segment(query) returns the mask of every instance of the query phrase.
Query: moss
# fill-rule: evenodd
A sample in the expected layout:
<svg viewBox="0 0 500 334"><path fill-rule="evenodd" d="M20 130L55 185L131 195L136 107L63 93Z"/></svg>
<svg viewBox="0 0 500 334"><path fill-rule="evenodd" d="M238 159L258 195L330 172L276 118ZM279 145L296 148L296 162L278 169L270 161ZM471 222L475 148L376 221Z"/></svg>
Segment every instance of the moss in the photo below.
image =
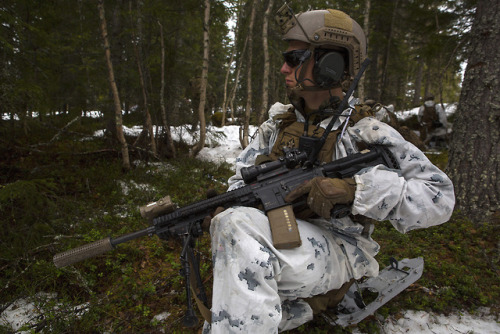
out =
<svg viewBox="0 0 500 334"><path fill-rule="evenodd" d="M227 189L226 179L233 173L228 166L204 162L183 156L160 163L134 159L134 167L129 173L123 173L118 153L107 150L102 140L74 142L70 136L63 136L62 140L46 148L44 152L31 154L0 148L0 152L8 153L5 160L17 169L7 169L7 162L0 162L4 166L0 191L0 221L3 231L0 264L2 271L0 286L9 288L0 290L0 300L8 303L25 296L34 296L41 291L57 293L57 298L40 302L38 307L46 311L44 326L54 333L73 332L149 332L190 333L194 331L181 327L185 308L185 284L179 274L181 245L175 240L163 241L156 237L147 237L121 244L113 251L68 267L56 268L52 262L53 254L109 236L113 237L143 229L150 224L140 216L139 207L169 194L178 205L183 206L205 198L207 189L214 189L221 193ZM498 280L500 263L498 245L498 224L478 224L464 219L456 212L449 223L400 235L389 222L378 222L373 236L382 246L377 258L382 267L388 265L390 256L398 258L423 256L425 263L424 273L421 279L378 311L377 316L397 315L403 309L449 312L454 308L472 310L485 305L497 310L500 291ZM332 327L323 318L318 318L288 333L351 333L353 328ZM205 235L197 240L202 262L202 276L209 291L211 284L211 258L209 237ZM368 333L377 333L378 319L370 316L358 325L358 329ZM89 302L89 309L79 317L69 310L63 318L59 310ZM439 156L433 155L429 158L441 167L447 162L447 152ZM151 322L153 316L167 311L171 313L166 322ZM21 145L27 140L20 137L16 139ZM39 138L51 137L43 133Z"/></svg>

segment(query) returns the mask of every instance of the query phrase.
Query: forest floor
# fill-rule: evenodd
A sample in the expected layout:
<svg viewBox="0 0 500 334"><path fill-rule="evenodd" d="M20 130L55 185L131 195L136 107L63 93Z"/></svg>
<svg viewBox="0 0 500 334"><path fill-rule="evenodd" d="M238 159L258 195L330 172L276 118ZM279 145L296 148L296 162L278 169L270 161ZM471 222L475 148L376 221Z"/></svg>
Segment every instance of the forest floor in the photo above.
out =
<svg viewBox="0 0 500 334"><path fill-rule="evenodd" d="M25 128L16 123L4 122L0 123L0 175L0 221L3 232L0 251L0 333L16 331L63 333L73 332L84 333L106 332L135 333L191 333L200 331L201 323L192 330L182 327L182 319L186 308L185 285L179 273L181 245L174 240L163 241L155 237L146 237L122 244L113 251L71 266L56 268L51 260L54 254L110 236L114 237L146 228L150 224L140 216L139 207L169 194L174 202L182 206L204 199L207 188L223 192L227 189L227 178L232 175L232 163L239 146L234 128L214 128L210 136L210 148L205 148L197 159L191 159L180 149L178 158L158 160L141 150L131 150L132 171L122 171L119 151L104 137L96 136L102 125L95 119L83 118L64 131L58 132L73 119L67 115L43 121L31 120ZM357 326L345 328L333 327L320 317L288 333L471 333L498 333L500 256L499 223L470 222L456 211L449 222L429 229L400 234L387 222L379 222L373 236L382 247L377 259L383 268L391 257L402 258L424 257L426 266L422 278ZM209 290L211 279L211 256L207 234L198 239L202 276ZM447 152L443 150L428 157L442 169L446 166ZM175 135L185 140L179 147L186 147L188 130L184 129ZM132 131L126 135L130 144L136 140L136 134ZM126 124L134 124L133 120L126 120Z"/></svg>

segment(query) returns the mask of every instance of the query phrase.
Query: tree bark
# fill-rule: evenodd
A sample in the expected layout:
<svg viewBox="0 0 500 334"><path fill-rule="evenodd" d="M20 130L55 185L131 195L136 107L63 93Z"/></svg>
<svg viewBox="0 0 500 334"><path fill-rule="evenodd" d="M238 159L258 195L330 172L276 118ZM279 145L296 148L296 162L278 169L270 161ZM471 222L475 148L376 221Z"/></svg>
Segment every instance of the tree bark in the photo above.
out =
<svg viewBox="0 0 500 334"><path fill-rule="evenodd" d="M364 12L363 29L364 31L366 36L366 40L367 46L369 43L368 36L369 28L369 19L371 4L371 0L365 0L365 8ZM365 99L365 91L364 87L365 83L365 74L361 79L358 85L358 98L362 101L366 100Z"/></svg>
<svg viewBox="0 0 500 334"><path fill-rule="evenodd" d="M381 88L382 90L381 95L381 99L384 100L388 84L387 81L387 77L389 62L390 52L394 31L396 15L397 15L397 11L399 3L399 0L396 0L395 3L392 15L391 23L389 33L387 39L387 46L385 52L385 56L382 77L382 81Z"/></svg>
<svg viewBox="0 0 500 334"><path fill-rule="evenodd" d="M190 156L196 156L201 150L204 147L206 135L206 124L205 115L204 111L206 102L206 93L208 77L209 55L209 30L210 8L210 0L205 0L204 24L203 25L203 50L204 48L202 70L200 86L200 100L198 112L199 116L200 130L200 135L199 142L194 146L190 152Z"/></svg>
<svg viewBox="0 0 500 334"><path fill-rule="evenodd" d="M222 109L222 114L221 127L225 126L226 118L226 112L228 101L227 94L227 90L229 79L229 78L231 71L231 67L234 57L236 50L236 45L234 44L230 59L229 61L224 84L224 91Z"/></svg>
<svg viewBox="0 0 500 334"><path fill-rule="evenodd" d="M495 0L479 0L475 18L471 33L471 40L470 53L463 83L462 91L453 126L453 133L450 148L449 164L447 171L454 184L456 197L456 209L475 222L486 222L494 215L498 218L500 213L500 183L498 178L500 171L500 70L498 64L500 60L500 4Z"/></svg>
<svg viewBox="0 0 500 334"><path fill-rule="evenodd" d="M224 88L224 95L222 109L223 115L221 125L224 126L226 122L226 110L228 106L231 102L233 98L232 95L232 90L228 99L227 92L229 81L229 77L231 72L232 64L234 60L234 57L237 51L237 38L239 30L239 23L241 19L242 11L241 9L238 12L238 13L233 32L234 32L235 39L233 42L231 56L229 61L225 79ZM239 0L238 4L238 8L241 8L242 3L242 0ZM231 106L231 112L233 122L234 120L234 113Z"/></svg>
<svg viewBox="0 0 500 334"><path fill-rule="evenodd" d="M103 39L106 58L107 65L108 69L108 77L113 95L114 103L117 138L121 146L122 160L123 158L122 166L124 170L130 170L130 165L128 148L126 140L123 131L123 126L121 110L121 105L117 86L115 80L112 62L111 61L111 54L110 47L108 39L107 28L105 16L104 5L103 0L98 0L98 5L99 15L101 26L101 31Z"/></svg>
<svg viewBox="0 0 500 334"><path fill-rule="evenodd" d="M240 135L240 142L243 149L247 147L249 143L249 125L252 106L252 68L253 56L252 47L253 37L252 39L253 31L257 2L257 0L253 0L252 3L252 8L249 27L248 34L248 42L249 46L248 51L247 74L247 99L245 111L245 116L242 133Z"/></svg>
<svg viewBox="0 0 500 334"><path fill-rule="evenodd" d="M132 27L132 42L136 58L140 82L142 90L143 99L144 105L144 126L145 128L141 134L147 132L149 134L150 140L151 149L153 156L157 157L157 151L155 137L153 130L153 126L149 109L149 106L147 90L145 83L145 77L143 69L142 50L142 46L141 44L144 38L143 36L142 21L142 2L138 0L137 9L137 36L134 32ZM132 4L130 0L129 5L130 14L132 12ZM139 136L135 144L139 142L141 136Z"/></svg>
<svg viewBox="0 0 500 334"><path fill-rule="evenodd" d="M185 120L182 116L181 113L180 103L176 103L183 98L183 89L185 89L182 84L181 79L179 75L171 75L169 78L170 83L171 99L171 109L170 118L171 124L175 126L183 124ZM185 22L182 20L180 20L178 30L175 34L175 44L174 59L174 68L180 65L181 61L178 56L183 48L185 48L185 44L181 30L185 28ZM180 7L182 8L184 2L181 2Z"/></svg>
<svg viewBox="0 0 500 334"><path fill-rule="evenodd" d="M167 143L167 149L170 155L175 158L176 153L175 148L171 134L170 128L167 120L165 103L164 99L165 83L165 47L164 42L163 27L159 20L158 22L160 29L160 34L161 56L161 76L160 100L161 116L162 120L163 130L165 134Z"/></svg>
<svg viewBox="0 0 500 334"><path fill-rule="evenodd" d="M420 56L418 60L417 65L418 66L415 81L415 90L413 98L413 106L418 106L421 102L421 97L422 81L424 66L424 58Z"/></svg>
<svg viewBox="0 0 500 334"><path fill-rule="evenodd" d="M151 117L149 110L148 100L143 71L142 68L142 63L139 50L137 46L134 42L134 48L136 55L139 77L142 90L143 99L144 105L144 117L145 115L144 124L145 128L141 134L147 132L150 138L151 150L154 156L157 156L156 142L155 139ZM140 135L136 142L139 142Z"/></svg>
<svg viewBox="0 0 500 334"><path fill-rule="evenodd" d="M269 83L270 63L268 41L268 26L269 16L274 4L274 0L269 0L268 6L265 12L263 20L263 27L262 38L264 58L264 68L262 88L262 103L261 110L258 116L258 124L263 123L266 114L268 110L269 88Z"/></svg>
<svg viewBox="0 0 500 334"><path fill-rule="evenodd" d="M236 95L237 89L239 84L239 80L242 66L242 62L241 60L245 55L248 42L248 35L245 39L245 40L242 52L240 58L241 58L236 70L235 81L231 94L230 101L230 106L232 122L235 122L235 113L234 102Z"/></svg>

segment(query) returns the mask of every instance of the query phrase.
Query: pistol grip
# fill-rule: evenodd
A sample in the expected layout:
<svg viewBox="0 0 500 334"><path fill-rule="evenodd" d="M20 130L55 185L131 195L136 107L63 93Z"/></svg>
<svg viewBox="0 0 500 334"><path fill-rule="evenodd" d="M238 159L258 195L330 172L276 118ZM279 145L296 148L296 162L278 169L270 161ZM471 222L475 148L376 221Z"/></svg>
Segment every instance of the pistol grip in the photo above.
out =
<svg viewBox="0 0 500 334"><path fill-rule="evenodd" d="M336 204L332 210L331 213L331 217L335 219L339 219L344 217L350 214L351 212L351 207L350 205L342 204Z"/></svg>

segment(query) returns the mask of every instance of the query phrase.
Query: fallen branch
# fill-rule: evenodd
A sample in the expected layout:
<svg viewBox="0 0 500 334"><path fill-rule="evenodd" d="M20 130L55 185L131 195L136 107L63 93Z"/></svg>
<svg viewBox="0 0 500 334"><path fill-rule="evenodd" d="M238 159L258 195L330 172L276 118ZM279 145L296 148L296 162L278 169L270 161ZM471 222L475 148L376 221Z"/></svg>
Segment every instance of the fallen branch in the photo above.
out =
<svg viewBox="0 0 500 334"><path fill-rule="evenodd" d="M65 130L75 122L81 118L82 117L78 116L76 117L65 125L63 128L61 128L59 132L54 135L52 139L49 142L49 144L53 142L58 139L61 134L61 133L65 132Z"/></svg>

